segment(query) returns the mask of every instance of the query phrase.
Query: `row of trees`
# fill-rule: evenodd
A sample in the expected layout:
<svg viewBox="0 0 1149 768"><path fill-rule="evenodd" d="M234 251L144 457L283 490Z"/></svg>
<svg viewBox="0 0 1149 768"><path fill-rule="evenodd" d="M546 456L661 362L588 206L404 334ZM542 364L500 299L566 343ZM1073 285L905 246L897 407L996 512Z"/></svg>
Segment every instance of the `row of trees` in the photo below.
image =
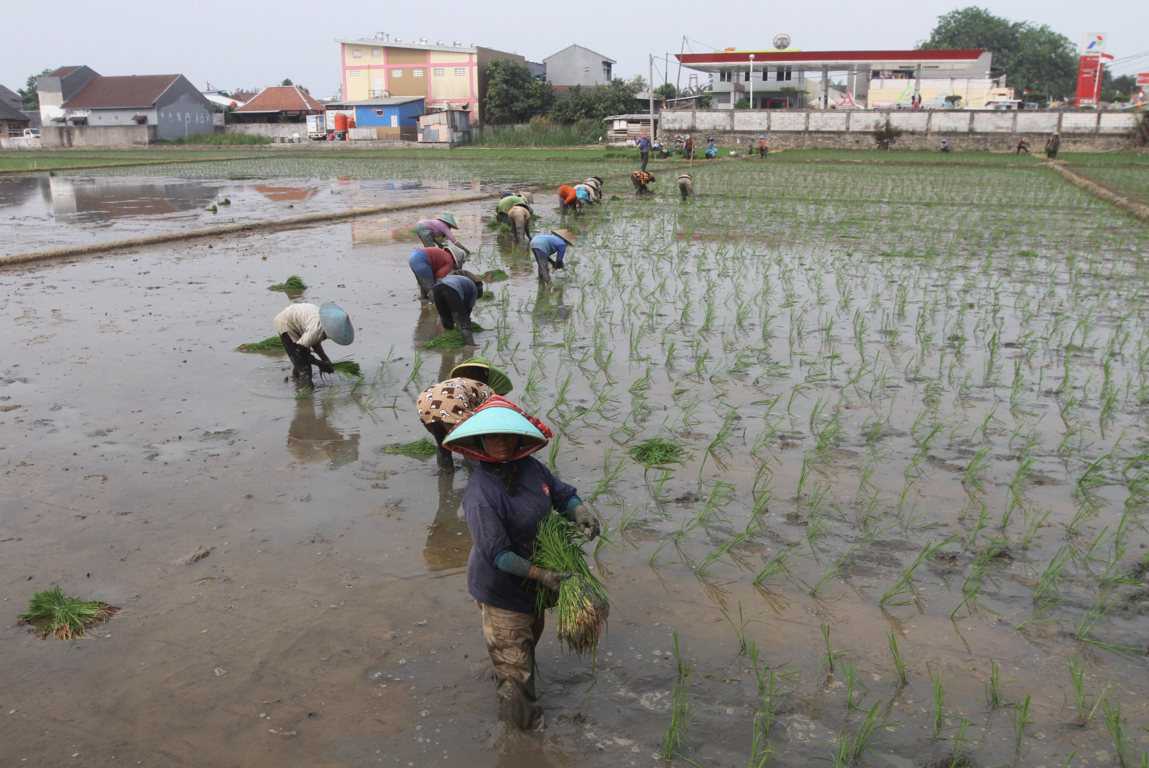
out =
<svg viewBox="0 0 1149 768"><path fill-rule="evenodd" d="M636 96L647 87L644 79L638 76L628 81L615 79L607 85L596 87L575 86L564 92L556 92L550 84L534 77L525 66L514 61L498 60L486 65L483 73L486 85L485 97L482 106L485 123L498 125L526 123L537 117L545 117L556 123L573 124L582 121L600 121L608 115L632 112L636 109Z"/></svg>
<svg viewBox="0 0 1149 768"><path fill-rule="evenodd" d="M953 48L982 48L990 50L993 56L993 72L995 76L1005 75L1007 86L1021 91L1029 100L1067 100L1074 96L1078 63L1077 49L1070 39L1043 24L1013 21L996 15L981 7L970 6L941 15L928 39L919 46L924 49ZM1128 100L1136 88L1135 78L1128 76L1113 78L1106 68L1103 82L1102 101Z"/></svg>

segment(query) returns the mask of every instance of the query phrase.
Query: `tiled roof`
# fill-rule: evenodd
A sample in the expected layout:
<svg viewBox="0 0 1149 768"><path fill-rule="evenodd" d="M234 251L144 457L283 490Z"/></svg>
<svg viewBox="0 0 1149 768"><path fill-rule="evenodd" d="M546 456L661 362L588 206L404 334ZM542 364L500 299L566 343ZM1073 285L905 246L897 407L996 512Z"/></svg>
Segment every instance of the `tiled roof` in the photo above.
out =
<svg viewBox="0 0 1149 768"><path fill-rule="evenodd" d="M325 109L324 105L298 86L275 86L265 88L252 99L236 110L237 113L307 112L321 112Z"/></svg>
<svg viewBox="0 0 1149 768"><path fill-rule="evenodd" d="M82 67L78 66L64 66L49 72L47 76L54 77L66 77Z"/></svg>
<svg viewBox="0 0 1149 768"><path fill-rule="evenodd" d="M75 95L62 106L66 109L151 109L160 97L181 75L164 75L124 76L98 76L93 78Z"/></svg>
<svg viewBox="0 0 1149 768"><path fill-rule="evenodd" d="M13 122L28 123L31 119L21 111L0 99L0 121Z"/></svg>

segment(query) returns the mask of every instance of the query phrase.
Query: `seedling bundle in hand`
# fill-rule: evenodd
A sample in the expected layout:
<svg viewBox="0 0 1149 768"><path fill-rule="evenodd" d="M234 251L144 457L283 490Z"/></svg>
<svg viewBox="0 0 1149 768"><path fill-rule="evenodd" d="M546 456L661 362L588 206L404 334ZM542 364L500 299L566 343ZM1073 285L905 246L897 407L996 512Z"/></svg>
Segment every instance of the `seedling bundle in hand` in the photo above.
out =
<svg viewBox="0 0 1149 768"><path fill-rule="evenodd" d="M541 613L551 606L557 613L557 635L560 642L569 650L579 654L594 654L609 615L609 601L604 585L590 572L582 547L585 539L573 523L560 515L553 512L543 520L538 529L533 562L538 567L561 573L569 573L570 577L563 581L557 593L542 587L538 590L537 610Z"/></svg>

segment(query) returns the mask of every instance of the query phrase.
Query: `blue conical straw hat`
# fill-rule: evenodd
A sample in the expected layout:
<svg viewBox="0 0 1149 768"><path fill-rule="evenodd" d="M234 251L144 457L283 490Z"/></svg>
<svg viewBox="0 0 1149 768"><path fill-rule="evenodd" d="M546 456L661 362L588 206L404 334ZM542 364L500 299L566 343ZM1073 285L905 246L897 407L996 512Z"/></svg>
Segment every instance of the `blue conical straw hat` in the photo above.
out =
<svg viewBox="0 0 1149 768"><path fill-rule="evenodd" d="M539 429L519 413L509 408L501 407L493 407L478 411L451 431L442 444L447 447L469 438L478 438L485 435L504 434L518 435L545 445L546 439Z"/></svg>
<svg viewBox="0 0 1149 768"><path fill-rule="evenodd" d="M320 322L327 337L337 344L344 345L350 344L354 338L354 330L348 315L341 307L332 302L326 302L320 308Z"/></svg>

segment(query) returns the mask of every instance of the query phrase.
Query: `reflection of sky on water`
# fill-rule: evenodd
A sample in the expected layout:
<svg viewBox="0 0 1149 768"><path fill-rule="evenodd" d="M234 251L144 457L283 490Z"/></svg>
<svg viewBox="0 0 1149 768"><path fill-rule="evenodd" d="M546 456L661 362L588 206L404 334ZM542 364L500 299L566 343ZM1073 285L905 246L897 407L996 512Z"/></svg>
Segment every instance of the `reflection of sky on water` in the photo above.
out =
<svg viewBox="0 0 1149 768"><path fill-rule="evenodd" d="M342 177L322 179L191 179L146 175L121 176L96 174L88 175L44 175L0 177L0 253L17 253L125 237L147 236L175 230L281 218L302 213L332 212L480 192L484 189L478 179L462 182L439 179L365 179ZM353 240L359 244L413 240L411 215L397 215L382 233L375 224L353 227ZM478 216L464 224L467 236L475 239L480 235Z"/></svg>

